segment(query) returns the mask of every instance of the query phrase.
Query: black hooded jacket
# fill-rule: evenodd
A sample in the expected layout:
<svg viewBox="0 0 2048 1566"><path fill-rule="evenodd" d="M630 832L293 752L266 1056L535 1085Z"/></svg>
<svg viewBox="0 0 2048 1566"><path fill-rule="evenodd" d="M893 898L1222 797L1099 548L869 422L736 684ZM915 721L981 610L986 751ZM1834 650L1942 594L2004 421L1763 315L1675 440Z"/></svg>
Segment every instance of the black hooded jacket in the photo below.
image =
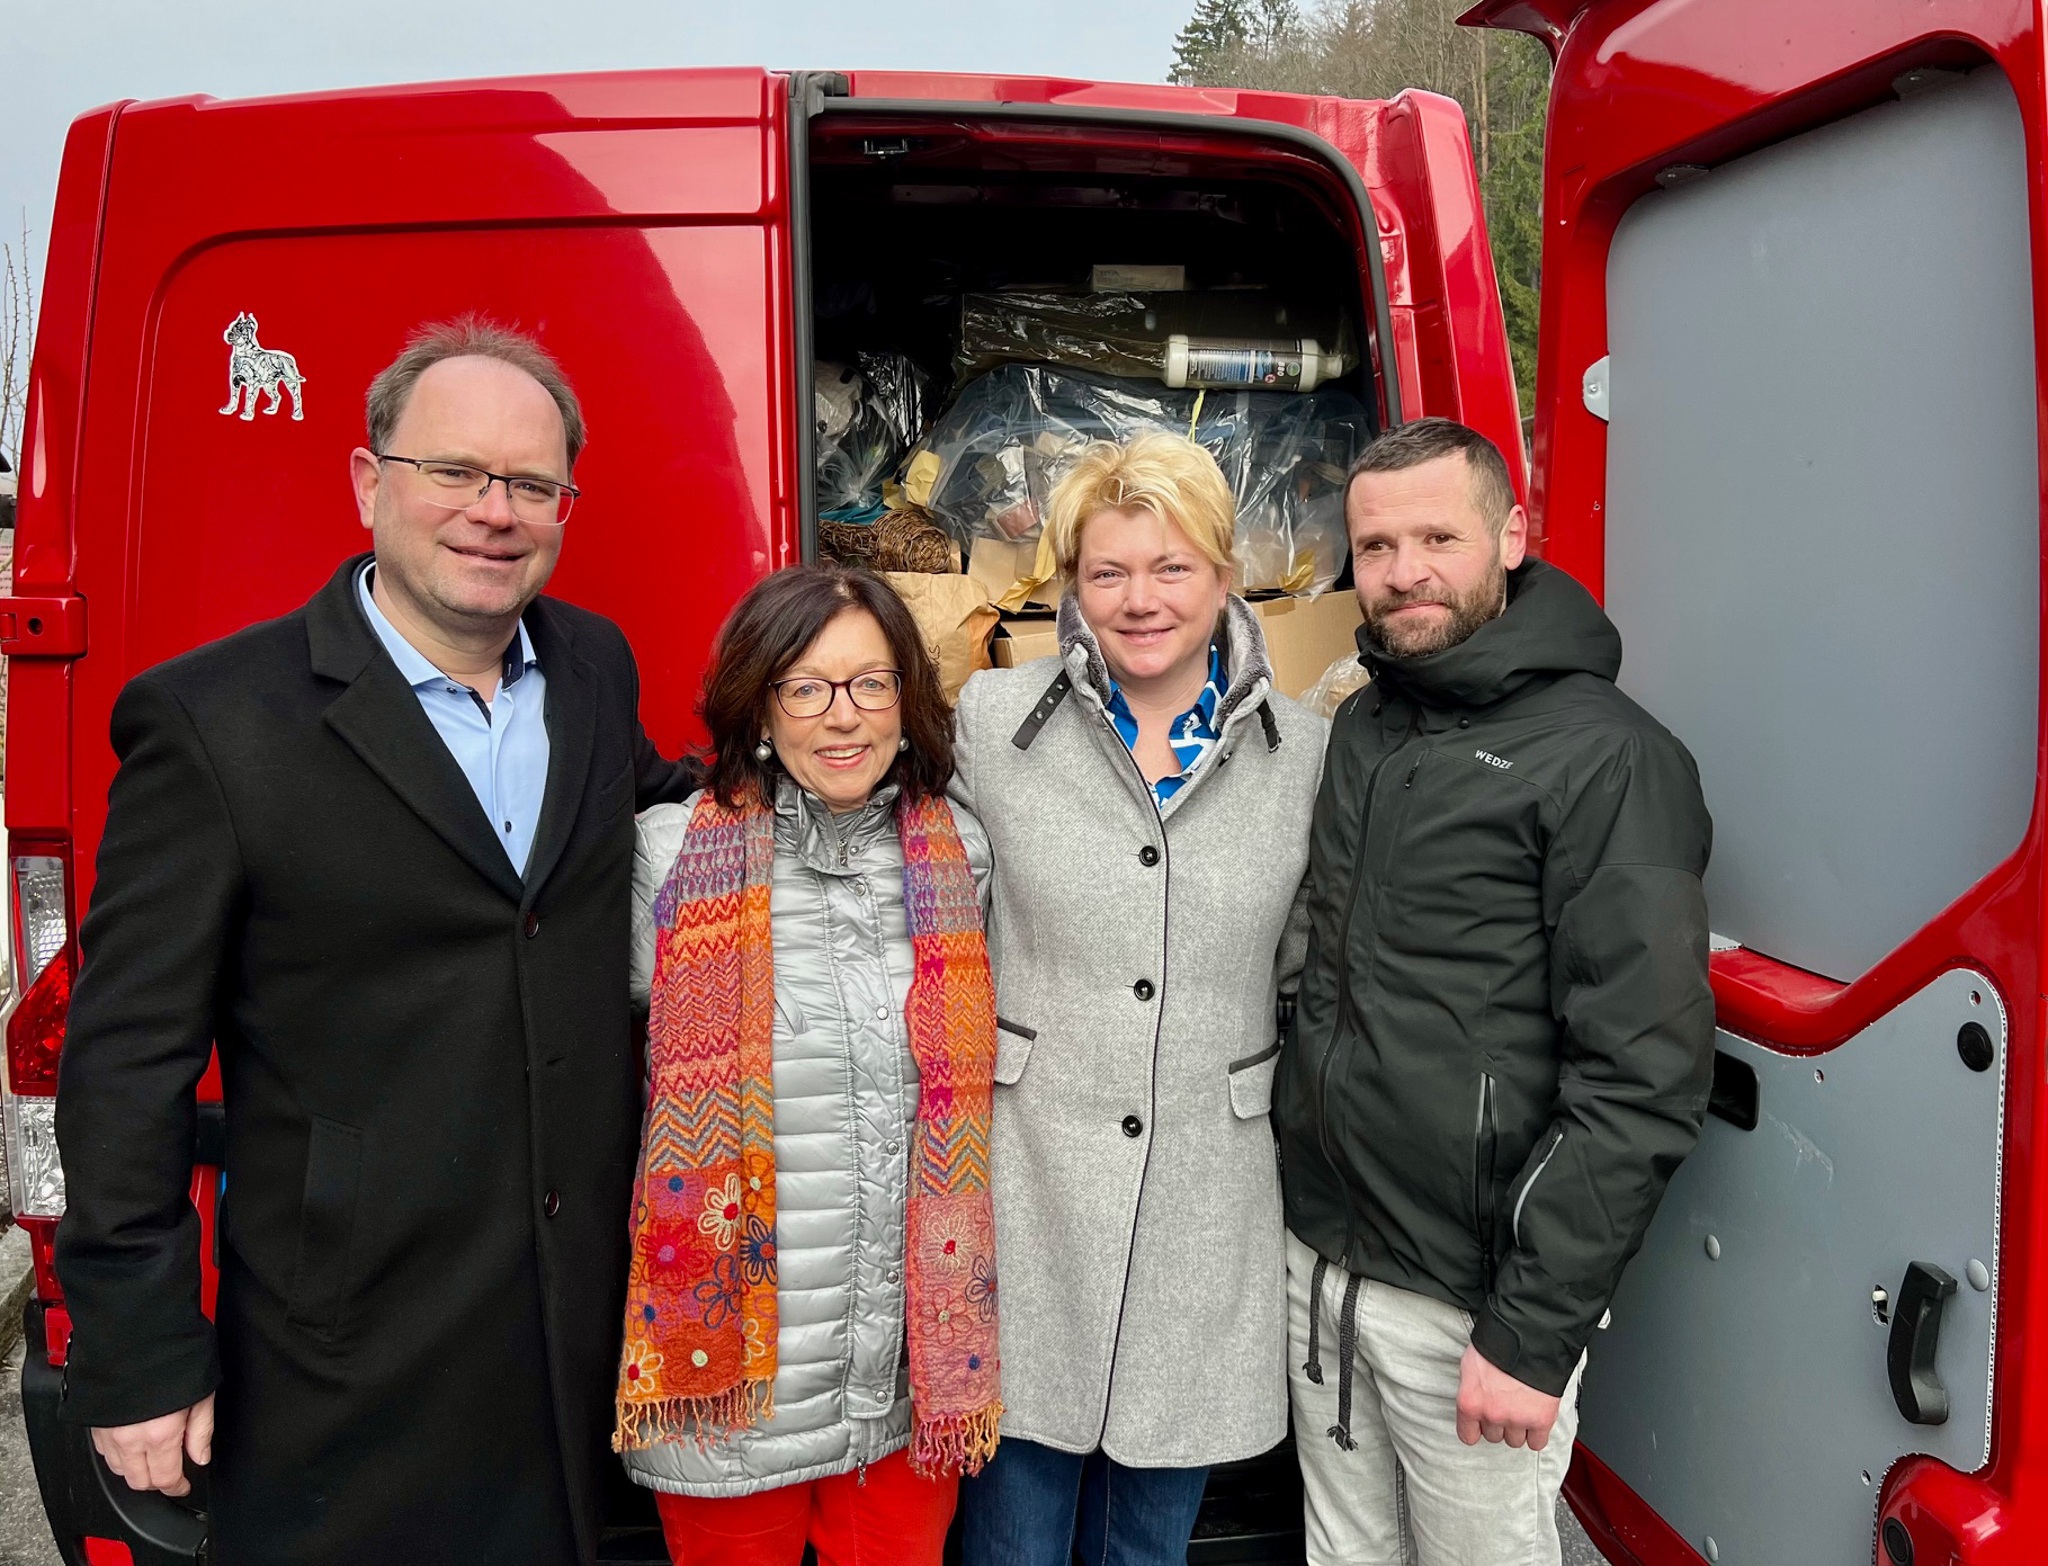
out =
<svg viewBox="0 0 2048 1566"><path fill-rule="evenodd" d="M1343 704L1335 719L1314 820L1308 890L1312 942L1274 1093L1288 1226L1303 1242L1348 1271L1457 1304L1474 1314L1473 1346L1497 1367L1545 1393L1561 1393L1674 1171L1696 1142L1710 1087L1714 1029L1702 884L1712 834L1693 759L1679 742L1615 686L1621 639L1589 593L1565 573L1535 560L1510 573L1507 610L1455 647L1417 658L1387 657L1359 644L1376 681Z"/></svg>

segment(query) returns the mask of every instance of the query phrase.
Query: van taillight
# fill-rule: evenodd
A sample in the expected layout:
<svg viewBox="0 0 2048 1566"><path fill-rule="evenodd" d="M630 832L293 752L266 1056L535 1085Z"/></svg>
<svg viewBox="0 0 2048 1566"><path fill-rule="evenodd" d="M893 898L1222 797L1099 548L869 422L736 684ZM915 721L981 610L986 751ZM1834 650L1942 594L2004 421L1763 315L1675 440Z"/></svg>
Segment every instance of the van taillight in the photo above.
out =
<svg viewBox="0 0 2048 1566"><path fill-rule="evenodd" d="M53 1220L61 1216L65 1205L64 1178L53 1129L57 1072L74 975L75 947L72 937L68 842L18 835L10 845L9 886L14 982L5 1024L6 1068L4 1123L11 1203L16 1218Z"/></svg>

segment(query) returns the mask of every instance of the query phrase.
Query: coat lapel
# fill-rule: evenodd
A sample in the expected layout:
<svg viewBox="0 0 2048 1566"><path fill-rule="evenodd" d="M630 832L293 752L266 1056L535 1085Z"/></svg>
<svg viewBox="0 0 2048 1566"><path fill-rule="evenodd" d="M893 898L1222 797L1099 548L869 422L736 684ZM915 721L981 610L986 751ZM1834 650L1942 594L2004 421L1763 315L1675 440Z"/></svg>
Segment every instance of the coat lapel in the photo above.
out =
<svg viewBox="0 0 2048 1566"><path fill-rule="evenodd" d="M530 607L524 620L540 666L546 677L545 716L550 748L546 791L525 877L526 894L529 902L559 861L580 813L591 770L595 735L596 676L588 662L581 657L548 602L543 598Z"/></svg>
<svg viewBox="0 0 2048 1566"><path fill-rule="evenodd" d="M395 794L476 870L514 902L522 900L522 883L463 773L355 603L354 577L367 555L348 560L308 606L308 634L313 672L346 686L324 713L327 724ZM555 772L551 763L549 791L552 800Z"/></svg>

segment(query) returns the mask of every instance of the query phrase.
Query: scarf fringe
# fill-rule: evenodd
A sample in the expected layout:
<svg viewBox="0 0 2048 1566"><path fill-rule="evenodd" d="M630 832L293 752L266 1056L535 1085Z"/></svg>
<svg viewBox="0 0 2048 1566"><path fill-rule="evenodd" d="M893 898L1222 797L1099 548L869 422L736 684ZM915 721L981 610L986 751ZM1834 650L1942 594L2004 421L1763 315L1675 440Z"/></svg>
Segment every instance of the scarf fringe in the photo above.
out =
<svg viewBox="0 0 2048 1566"><path fill-rule="evenodd" d="M1003 1404L999 1401L972 1412L933 1418L915 1417L913 1441L909 1459L912 1470L921 1476L934 1477L956 1472L976 1475L997 1449Z"/></svg>
<svg viewBox="0 0 2048 1566"><path fill-rule="evenodd" d="M657 1445L691 1443L701 1451L737 1432L765 1422L775 1416L772 1380L746 1380L714 1394L670 1397L647 1403L619 1403L618 1424L610 1443L614 1452L646 1449Z"/></svg>

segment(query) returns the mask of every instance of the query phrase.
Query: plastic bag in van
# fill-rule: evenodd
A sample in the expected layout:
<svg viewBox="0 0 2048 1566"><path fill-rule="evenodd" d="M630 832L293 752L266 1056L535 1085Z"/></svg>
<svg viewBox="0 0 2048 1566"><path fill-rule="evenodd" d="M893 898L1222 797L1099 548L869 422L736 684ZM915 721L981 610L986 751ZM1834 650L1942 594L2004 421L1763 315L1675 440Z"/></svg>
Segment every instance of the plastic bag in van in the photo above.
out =
<svg viewBox="0 0 2048 1566"><path fill-rule="evenodd" d="M1008 364L968 383L913 453L905 471L919 475L922 500L936 519L966 545L977 537L1017 540L1036 537L1043 505L1063 464L1091 439L1125 440L1143 430L1160 429L1191 436L1214 454L1237 500L1238 590L1317 594L1333 584L1348 551L1342 512L1343 476L1374 430L1369 410L1348 392L1327 388L1309 393L1171 390L1157 383L1026 364Z"/></svg>
<svg viewBox="0 0 2048 1566"><path fill-rule="evenodd" d="M869 521L884 513L882 486L925 426L929 380L924 371L900 353L862 351L851 366L820 360L814 367L817 507L820 515L842 521Z"/></svg>

